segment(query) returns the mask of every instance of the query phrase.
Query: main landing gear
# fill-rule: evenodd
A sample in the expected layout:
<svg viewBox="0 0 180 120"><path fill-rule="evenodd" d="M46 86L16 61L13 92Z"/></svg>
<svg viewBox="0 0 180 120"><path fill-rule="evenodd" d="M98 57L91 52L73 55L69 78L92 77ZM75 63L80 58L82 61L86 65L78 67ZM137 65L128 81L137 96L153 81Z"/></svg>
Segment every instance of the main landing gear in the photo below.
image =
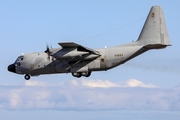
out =
<svg viewBox="0 0 180 120"><path fill-rule="evenodd" d="M75 72L77 73L72 73L73 76L79 78L82 76L87 77L89 77L91 74L91 72ZM24 78L27 80L28 80L32 77L28 74L25 74Z"/></svg>
<svg viewBox="0 0 180 120"><path fill-rule="evenodd" d="M75 73L72 73L72 76L79 78L82 76L89 77L91 74L91 72L79 72Z"/></svg>
<svg viewBox="0 0 180 120"><path fill-rule="evenodd" d="M31 79L30 78L30 75L27 74L23 77L27 80Z"/></svg>

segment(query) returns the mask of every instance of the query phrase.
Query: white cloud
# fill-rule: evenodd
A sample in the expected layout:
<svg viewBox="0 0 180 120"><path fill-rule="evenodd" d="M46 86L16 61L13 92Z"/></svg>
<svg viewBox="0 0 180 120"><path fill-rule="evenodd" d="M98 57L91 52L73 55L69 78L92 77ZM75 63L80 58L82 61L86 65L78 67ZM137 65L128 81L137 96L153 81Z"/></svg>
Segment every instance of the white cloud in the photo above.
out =
<svg viewBox="0 0 180 120"><path fill-rule="evenodd" d="M95 87L109 88L110 87L116 87L119 85L112 82L106 80L102 81L104 80L89 80L83 79L79 81L80 83L79 84L83 85L81 86Z"/></svg>
<svg viewBox="0 0 180 120"><path fill-rule="evenodd" d="M80 80L73 80L69 81L66 83L64 84L70 83L68 84L72 84L74 86L82 86L93 87L93 88L97 87L104 88L119 87L141 87L150 88L154 88L158 87L158 86L151 84L145 84L140 81L136 80L137 79L132 79L127 81L116 83L110 82L112 81L104 80L98 80L100 79L94 80L86 79L82 79ZM60 83L63 84L65 83Z"/></svg>
<svg viewBox="0 0 180 120"><path fill-rule="evenodd" d="M45 86L43 87L50 85L48 84L49 83L36 81L30 80L26 81L25 81L24 85L27 86Z"/></svg>
<svg viewBox="0 0 180 120"><path fill-rule="evenodd" d="M151 88L155 88L158 86L151 84L145 84L140 81L136 80L137 79L134 79L130 80L124 83L124 86L127 87L140 87Z"/></svg>
<svg viewBox="0 0 180 120"><path fill-rule="evenodd" d="M72 80L64 82L57 84L49 84L49 83L30 80L31 81L25 81L23 85L13 85L15 86L1 85L0 88L0 108L7 109L18 109L22 110L24 109L28 110L37 109L44 109L65 110L108 110L115 109L113 110L120 109L128 109L159 110L180 110L180 87L176 87L172 89L164 89L160 88L155 85L151 84L146 84L138 80L134 79L127 81L117 83L106 80L94 80L83 79L79 80Z"/></svg>

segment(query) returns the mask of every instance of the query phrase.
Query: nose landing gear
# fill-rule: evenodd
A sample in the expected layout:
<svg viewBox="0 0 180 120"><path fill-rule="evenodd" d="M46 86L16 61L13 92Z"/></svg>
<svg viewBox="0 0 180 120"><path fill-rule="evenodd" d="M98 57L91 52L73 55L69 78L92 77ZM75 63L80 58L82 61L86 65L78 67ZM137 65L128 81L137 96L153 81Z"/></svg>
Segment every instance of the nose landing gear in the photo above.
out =
<svg viewBox="0 0 180 120"><path fill-rule="evenodd" d="M30 75L27 74L23 77L27 80L31 79L30 78Z"/></svg>

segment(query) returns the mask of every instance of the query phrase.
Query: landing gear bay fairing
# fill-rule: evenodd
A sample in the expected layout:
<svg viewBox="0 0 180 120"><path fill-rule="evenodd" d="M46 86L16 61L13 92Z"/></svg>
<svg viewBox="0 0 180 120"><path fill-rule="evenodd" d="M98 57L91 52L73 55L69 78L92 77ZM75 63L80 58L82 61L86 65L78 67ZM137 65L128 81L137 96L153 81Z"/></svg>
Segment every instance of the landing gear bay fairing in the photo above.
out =
<svg viewBox="0 0 180 120"><path fill-rule="evenodd" d="M26 54L19 56L16 61L12 64L8 66L8 71L15 73L25 75L24 78L27 80L29 80L31 76L36 76L44 74L67 73L71 73L73 76L78 78L82 76L89 77L93 71L105 71L120 65L145 52L152 49L161 49L171 45L169 39L163 12L160 6L152 6L141 32L137 40L137 41L122 45L120 45L108 48L96 49L91 49L78 44L72 42L68 42L58 43L61 47L57 48L52 48L50 49L47 45L47 50L43 52L38 52Z"/></svg>

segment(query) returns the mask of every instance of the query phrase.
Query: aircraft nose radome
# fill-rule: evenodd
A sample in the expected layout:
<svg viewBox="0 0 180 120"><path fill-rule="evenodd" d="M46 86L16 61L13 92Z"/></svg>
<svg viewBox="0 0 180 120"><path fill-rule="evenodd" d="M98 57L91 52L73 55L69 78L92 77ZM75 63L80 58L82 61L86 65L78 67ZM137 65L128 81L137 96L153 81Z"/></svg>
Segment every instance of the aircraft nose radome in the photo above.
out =
<svg viewBox="0 0 180 120"><path fill-rule="evenodd" d="M8 71L16 73L15 66L16 65L12 64L8 66Z"/></svg>

